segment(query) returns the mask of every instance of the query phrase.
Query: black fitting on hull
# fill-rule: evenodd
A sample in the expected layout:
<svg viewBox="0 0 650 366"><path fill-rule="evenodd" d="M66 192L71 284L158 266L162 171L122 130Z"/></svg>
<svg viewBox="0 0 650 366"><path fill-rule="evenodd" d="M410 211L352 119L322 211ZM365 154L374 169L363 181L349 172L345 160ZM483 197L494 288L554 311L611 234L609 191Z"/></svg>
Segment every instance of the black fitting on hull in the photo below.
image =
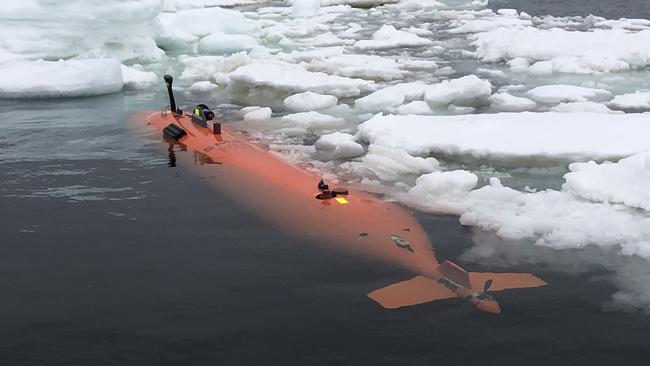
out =
<svg viewBox="0 0 650 366"><path fill-rule="evenodd" d="M170 75L164 75L164 79L166 84L167 89L170 103L170 110L174 113L178 114L181 111L178 111L173 93L172 88L173 81L173 77Z"/></svg>
<svg viewBox="0 0 650 366"><path fill-rule="evenodd" d="M168 137L176 141L177 141L182 137L187 135L186 131L177 125L173 123L172 123L163 129L163 134Z"/></svg>

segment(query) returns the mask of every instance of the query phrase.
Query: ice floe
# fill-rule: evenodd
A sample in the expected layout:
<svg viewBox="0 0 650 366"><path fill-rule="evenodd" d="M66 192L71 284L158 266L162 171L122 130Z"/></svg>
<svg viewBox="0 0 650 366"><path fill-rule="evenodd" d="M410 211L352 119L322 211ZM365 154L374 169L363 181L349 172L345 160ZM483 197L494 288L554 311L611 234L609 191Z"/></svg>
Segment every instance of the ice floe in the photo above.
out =
<svg viewBox="0 0 650 366"><path fill-rule="evenodd" d="M358 7L367 8L386 4L397 3L401 0L321 0L321 4L324 6L341 5L348 5Z"/></svg>
<svg viewBox="0 0 650 366"><path fill-rule="evenodd" d="M121 65L121 69L124 89L137 90L142 89L146 89L158 83L158 79L155 73L147 71L143 71L141 65L135 65L132 67Z"/></svg>
<svg viewBox="0 0 650 366"><path fill-rule="evenodd" d="M582 102L592 100L603 100L611 98L611 93L605 89L590 88L572 85L545 85L529 90L527 93L530 98L538 102L543 103L577 102Z"/></svg>
<svg viewBox="0 0 650 366"><path fill-rule="evenodd" d="M398 182L404 179L405 176L418 176L422 174L429 173L437 170L439 166L439 162L434 158L424 158L410 155L405 150L398 147L387 147L379 145L370 145L368 152L359 162L355 162L347 163L344 168L368 179L378 179L382 181L393 182Z"/></svg>
<svg viewBox="0 0 650 366"><path fill-rule="evenodd" d="M529 111L535 109L538 105L532 100L527 98L519 97L514 96L504 92L500 92L493 95L489 98L491 108L496 111L503 112L518 112Z"/></svg>
<svg viewBox="0 0 650 366"><path fill-rule="evenodd" d="M365 91L373 90L375 86L373 82L361 79L357 79L331 75L319 72L310 72L297 65L282 63L260 62L242 66L230 73L229 77L232 82L253 87L263 86L293 92L304 91L321 92L333 95L339 97L345 97L356 96Z"/></svg>
<svg viewBox="0 0 650 366"><path fill-rule="evenodd" d="M180 76L180 80L192 81L213 79L215 75L221 75L223 80L226 75L239 67L250 63L250 57L244 52L238 53L226 57L222 56L182 56L178 58L179 65L183 66L183 70Z"/></svg>
<svg viewBox="0 0 650 366"><path fill-rule="evenodd" d="M650 110L650 92L641 92L637 91L637 92L620 95L615 96L608 104L611 108L622 110L638 111L643 110Z"/></svg>
<svg viewBox="0 0 650 366"><path fill-rule="evenodd" d="M313 129L334 129L345 124L345 121L339 118L314 111L302 112L290 114L283 116L281 120L295 126Z"/></svg>
<svg viewBox="0 0 650 366"><path fill-rule="evenodd" d="M429 115L435 113L426 102L417 100L396 107L388 108L388 112L392 114L405 115Z"/></svg>
<svg viewBox="0 0 650 366"><path fill-rule="evenodd" d="M85 0L69 0L67 1L5 1L0 8L0 48L32 60L43 59L49 60L68 59L73 57L94 58L115 58L123 61L128 60L141 62L156 61L164 57L164 52L157 47L154 41L151 26L153 20L162 11L161 0L129 0L95 1L90 5Z"/></svg>
<svg viewBox="0 0 650 366"><path fill-rule="evenodd" d="M317 15L320 9L321 4L321 0L293 0L292 11L293 16L300 17L306 17L313 16Z"/></svg>
<svg viewBox="0 0 650 366"><path fill-rule="evenodd" d="M330 95L324 95L308 91L292 95L284 99L284 106L288 109L295 112L305 112L326 109L334 106L338 103L338 98Z"/></svg>
<svg viewBox="0 0 650 366"><path fill-rule="evenodd" d="M373 55L345 54L325 58L321 60L314 60L308 66L311 71L321 71L348 77L361 78L375 80L386 80L403 79L408 73L401 64L392 59Z"/></svg>
<svg viewBox="0 0 650 366"><path fill-rule="evenodd" d="M363 40L357 41L354 45L355 48L359 50L376 50L407 47L418 47L432 45L432 41L428 39L420 37L418 35L397 29L391 25L385 25L372 35L372 40Z"/></svg>
<svg viewBox="0 0 650 366"><path fill-rule="evenodd" d="M235 34L213 33L201 39L198 44L198 52L205 54L230 54L245 51L249 51L260 46L255 38L245 34Z"/></svg>
<svg viewBox="0 0 650 366"><path fill-rule="evenodd" d="M192 84L191 84L189 89L191 93L196 94L206 94L215 91L219 87L209 81L200 81Z"/></svg>
<svg viewBox="0 0 650 366"><path fill-rule="evenodd" d="M440 105L447 105L451 104L463 106L471 106L483 104L487 101L492 91L491 82L483 80L474 75L469 75L456 79L450 80L446 80L438 84L428 87L424 95L424 100L433 106Z"/></svg>
<svg viewBox="0 0 650 366"><path fill-rule="evenodd" d="M334 159L348 159L363 155L364 149L362 145L357 142L355 136L349 134L338 132L334 132L334 133L323 135L315 142L315 148L319 151L332 151Z"/></svg>
<svg viewBox="0 0 650 366"><path fill-rule="evenodd" d="M421 82L413 82L411 83L402 83L386 87L356 100L355 105L356 110L362 112L374 112L387 110L393 107L401 106L405 101L410 101L416 99L421 99L427 87L427 85Z"/></svg>
<svg viewBox="0 0 650 366"><path fill-rule="evenodd" d="M265 107L253 107L242 116L245 121L260 121L267 120L271 118L272 112L271 108Z"/></svg>
<svg viewBox="0 0 650 366"><path fill-rule="evenodd" d="M595 102L587 101L581 102L569 102L561 103L551 108L550 111L554 112L573 113L621 113L617 111L613 111L604 104Z"/></svg>
<svg viewBox="0 0 650 366"><path fill-rule="evenodd" d="M51 61L23 61L7 62L0 65L0 70L4 76L0 80L0 97L7 98L60 97L74 97L106 94L120 91L124 85L121 66L118 61L110 59L85 59L87 60ZM142 82L143 75L135 69L127 69L126 74L129 82L136 84Z"/></svg>
<svg viewBox="0 0 650 366"><path fill-rule="evenodd" d="M434 212L460 215L460 223L474 227L476 245L464 254L465 259L505 266L516 264L540 263L571 272L585 272L596 267L604 267L613 273L612 278L621 290L613 295L613 300L618 304L632 305L647 308L650 304L650 288L636 278L646 278L648 274L650 232L649 197L645 187L650 181L650 159L646 151L613 163L575 163L570 165L571 172L564 176L566 182L559 191L550 189L534 192L522 192L504 186L498 178L490 178L489 184L479 187L479 178L474 174L465 170L438 171L420 176L413 187L401 196L403 200L415 206Z"/></svg>
<svg viewBox="0 0 650 366"><path fill-rule="evenodd" d="M523 112L521 113L507 113L453 116L377 116L359 126L360 135L367 142L388 147L400 147L416 155L440 154L469 156L494 159L522 157L538 157L571 159L575 160L587 158L600 159L625 156L648 149L650 145L647 138L650 128L646 114L559 113L541 113Z"/></svg>
<svg viewBox="0 0 650 366"><path fill-rule="evenodd" d="M238 5L248 5L253 4L257 2L257 0L163 0L163 10L169 12L176 12L182 10L194 9L198 8L217 7L215 6L224 7L230 7Z"/></svg>
<svg viewBox="0 0 650 366"><path fill-rule="evenodd" d="M606 162L599 164L592 161L584 163L574 163L568 166L571 172L564 176L566 183L562 186L564 190L588 200L598 202L621 203L626 206L640 208L650 212L650 174L650 152L644 152L622 159L616 163Z"/></svg>
<svg viewBox="0 0 650 366"><path fill-rule="evenodd" d="M192 53L199 51L204 53L213 54L233 53L259 47L257 40L249 34L256 29L254 24L244 17L241 12L217 7L183 10L173 13L162 13L156 17L154 25L155 35L157 44L166 49L177 52L182 51Z"/></svg>
<svg viewBox="0 0 650 366"><path fill-rule="evenodd" d="M570 73L616 72L642 68L650 64L650 30L633 32L617 29L597 29L590 31L572 31L558 28L544 29L529 27L516 28L518 27L498 27L492 30L478 33L473 36L478 57L487 62L508 61L522 57L531 63L530 72L546 74L555 72Z"/></svg>

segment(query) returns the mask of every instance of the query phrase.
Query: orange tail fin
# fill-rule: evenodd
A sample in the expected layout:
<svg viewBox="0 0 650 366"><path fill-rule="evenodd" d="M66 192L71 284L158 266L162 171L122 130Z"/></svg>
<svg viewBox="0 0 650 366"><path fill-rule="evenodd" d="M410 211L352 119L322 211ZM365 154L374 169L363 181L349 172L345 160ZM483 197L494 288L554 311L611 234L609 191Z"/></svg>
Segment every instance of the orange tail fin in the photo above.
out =
<svg viewBox="0 0 650 366"><path fill-rule="evenodd" d="M430 302L435 300L439 300L456 297L456 294L436 281L423 276L418 276L409 280L400 282L371 292L368 296L385 308L392 309L406 306L410 306Z"/></svg>

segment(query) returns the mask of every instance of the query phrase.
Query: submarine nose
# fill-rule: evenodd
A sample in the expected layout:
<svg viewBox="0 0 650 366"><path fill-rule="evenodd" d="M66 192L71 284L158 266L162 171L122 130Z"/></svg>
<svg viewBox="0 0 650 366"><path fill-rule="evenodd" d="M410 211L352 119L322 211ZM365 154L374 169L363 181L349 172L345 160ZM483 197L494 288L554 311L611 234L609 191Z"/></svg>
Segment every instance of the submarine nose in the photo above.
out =
<svg viewBox="0 0 650 366"><path fill-rule="evenodd" d="M493 300L483 300L476 305L477 308L482 311L494 314L500 314L501 310L500 306L497 301Z"/></svg>

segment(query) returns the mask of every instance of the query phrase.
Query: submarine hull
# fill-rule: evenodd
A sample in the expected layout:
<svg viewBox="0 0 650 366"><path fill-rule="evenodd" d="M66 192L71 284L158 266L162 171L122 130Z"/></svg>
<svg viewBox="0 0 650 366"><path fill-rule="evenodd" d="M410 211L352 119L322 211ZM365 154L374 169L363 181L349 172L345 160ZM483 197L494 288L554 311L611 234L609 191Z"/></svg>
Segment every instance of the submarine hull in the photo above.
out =
<svg viewBox="0 0 650 366"><path fill-rule="evenodd" d="M291 164L271 153L267 148L248 139L244 133L216 123L212 126L194 123L191 115L165 111L146 115L146 124L164 133L171 155L176 145L192 152L196 165L212 165L210 180L214 187L227 195L236 202L282 230L341 251L378 259L404 268L416 274L415 278L372 291L368 296L386 308L396 308L456 297L466 298L476 309L491 313L501 313L501 308L495 300L484 295L489 282L494 292L506 289L544 286L545 282L529 273L488 273L468 272L447 260L441 265L436 258L429 237L413 216L398 205L381 200L372 195L353 188L340 195L323 194L321 178L313 173ZM453 282L451 289L445 285Z"/></svg>
<svg viewBox="0 0 650 366"><path fill-rule="evenodd" d="M355 189L348 189L348 194L326 199L317 199L319 192L317 185L321 178L313 173L290 164L270 152L264 147L248 140L246 135L223 125L219 134L215 134L213 128L200 126L192 122L191 116L171 113L152 113L145 117L146 123L161 131L172 123L182 128L188 134L178 139L177 144L193 151L196 163L213 165L211 181L215 188L226 193L231 199L287 232L315 240L322 244L340 250L377 258L399 265L416 273L431 277L437 277L435 270L438 264L434 255L431 243L425 231L414 218L398 205L380 200L372 195ZM408 243L409 249L403 247L404 243Z"/></svg>

